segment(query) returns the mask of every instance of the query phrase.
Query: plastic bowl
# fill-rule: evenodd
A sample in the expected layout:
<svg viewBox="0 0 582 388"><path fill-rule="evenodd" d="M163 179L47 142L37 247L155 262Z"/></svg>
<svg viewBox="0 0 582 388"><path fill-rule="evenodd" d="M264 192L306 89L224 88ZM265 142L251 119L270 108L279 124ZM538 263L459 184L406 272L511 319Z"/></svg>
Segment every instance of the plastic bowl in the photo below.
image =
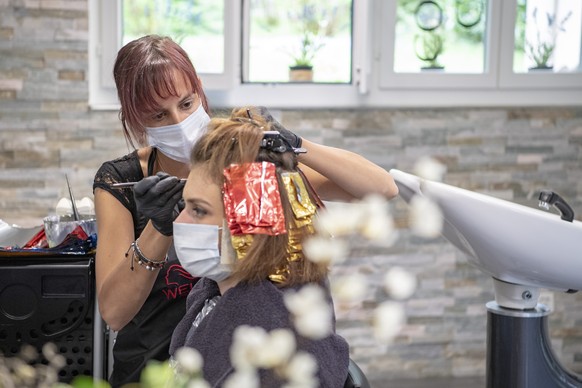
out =
<svg viewBox="0 0 582 388"><path fill-rule="evenodd" d="M60 216L56 215L52 215L44 218L43 220L47 241L50 248L57 246L72 232L80 225L85 232L89 236L97 233L97 229L96 220L94 215L80 215L80 220L76 221L72 215L66 215Z"/></svg>

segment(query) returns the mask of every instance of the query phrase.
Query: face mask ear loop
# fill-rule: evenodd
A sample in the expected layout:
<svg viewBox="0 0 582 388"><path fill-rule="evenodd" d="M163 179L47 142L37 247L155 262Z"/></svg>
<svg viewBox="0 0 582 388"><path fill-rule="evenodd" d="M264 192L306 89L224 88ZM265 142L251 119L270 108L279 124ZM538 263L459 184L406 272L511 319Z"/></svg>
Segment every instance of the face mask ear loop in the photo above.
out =
<svg viewBox="0 0 582 388"><path fill-rule="evenodd" d="M221 229L221 237L220 248L221 264L225 264L229 265L234 264L237 257L237 255L232 243L230 231L227 224L226 219L223 220L223 225L220 229Z"/></svg>

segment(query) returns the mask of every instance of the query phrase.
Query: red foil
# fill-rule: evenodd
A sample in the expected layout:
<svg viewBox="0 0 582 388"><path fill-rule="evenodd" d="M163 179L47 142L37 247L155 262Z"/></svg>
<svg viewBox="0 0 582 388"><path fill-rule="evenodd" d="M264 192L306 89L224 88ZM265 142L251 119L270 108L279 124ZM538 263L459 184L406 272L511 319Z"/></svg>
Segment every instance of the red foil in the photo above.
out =
<svg viewBox="0 0 582 388"><path fill-rule="evenodd" d="M260 234L277 235L286 233L284 212L282 207L275 165L269 162L255 162L241 165L234 164L224 170L225 181L224 186L224 199L225 212L229 228L232 235L249 234Z"/></svg>

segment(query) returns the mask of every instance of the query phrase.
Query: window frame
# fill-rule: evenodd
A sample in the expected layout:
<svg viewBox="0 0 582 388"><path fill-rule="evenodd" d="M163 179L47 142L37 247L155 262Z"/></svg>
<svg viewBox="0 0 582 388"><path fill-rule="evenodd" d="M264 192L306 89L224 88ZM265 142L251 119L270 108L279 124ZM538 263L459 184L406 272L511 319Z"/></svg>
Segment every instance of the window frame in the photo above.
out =
<svg viewBox="0 0 582 388"><path fill-rule="evenodd" d="M121 47L122 34L121 23L123 15L122 8L122 0L89 0L89 30L90 34L89 41L89 104L91 108L98 110L118 109L119 107L112 71L116 55ZM213 73L199 74L206 89L228 90L235 85L237 63L236 58L240 57L240 47L237 43L240 26L240 19L235 16L240 13L240 1L220 0L225 2L224 23L224 72L219 74ZM226 8L227 2L230 8L227 12Z"/></svg>
<svg viewBox="0 0 582 388"><path fill-rule="evenodd" d="M211 106L215 108L248 105L264 105L273 108L317 108L436 107L559 106L582 105L582 72L570 74L513 73L513 38L517 0L491 0L488 12L488 42L485 71L481 74L446 74L396 73L392 72L395 26L395 13L396 1L374 0L353 0L352 84L242 83L244 61L242 53L248 43L248 13L249 1L237 0L224 0L225 4L225 61L223 74L200 74ZM119 109L117 97L111 77L111 69L120 37L121 0L89 0L90 35L89 40L89 104L92 109ZM501 39L509 35L512 39Z"/></svg>

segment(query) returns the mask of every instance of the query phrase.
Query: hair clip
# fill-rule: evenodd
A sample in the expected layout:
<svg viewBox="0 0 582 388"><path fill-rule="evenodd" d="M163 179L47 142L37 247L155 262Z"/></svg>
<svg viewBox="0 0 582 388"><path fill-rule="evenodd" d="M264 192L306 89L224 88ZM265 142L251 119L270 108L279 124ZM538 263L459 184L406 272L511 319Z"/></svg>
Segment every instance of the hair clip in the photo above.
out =
<svg viewBox="0 0 582 388"><path fill-rule="evenodd" d="M257 127L262 130L264 127L262 126L257 122L251 118L241 117L237 117L235 118L231 118L232 121L235 121L241 123L246 123L251 124Z"/></svg>
<svg viewBox="0 0 582 388"><path fill-rule="evenodd" d="M307 150L304 148L296 148L292 147L286 139L281 135L279 131L264 131L263 138L261 142L260 147L267 150L280 153L288 152L292 151L296 154L307 153Z"/></svg>
<svg viewBox="0 0 582 388"><path fill-rule="evenodd" d="M279 153L282 153L294 150L285 139L281 136L280 132L276 131L265 131L263 134L263 138L261 142L260 147L267 150Z"/></svg>

